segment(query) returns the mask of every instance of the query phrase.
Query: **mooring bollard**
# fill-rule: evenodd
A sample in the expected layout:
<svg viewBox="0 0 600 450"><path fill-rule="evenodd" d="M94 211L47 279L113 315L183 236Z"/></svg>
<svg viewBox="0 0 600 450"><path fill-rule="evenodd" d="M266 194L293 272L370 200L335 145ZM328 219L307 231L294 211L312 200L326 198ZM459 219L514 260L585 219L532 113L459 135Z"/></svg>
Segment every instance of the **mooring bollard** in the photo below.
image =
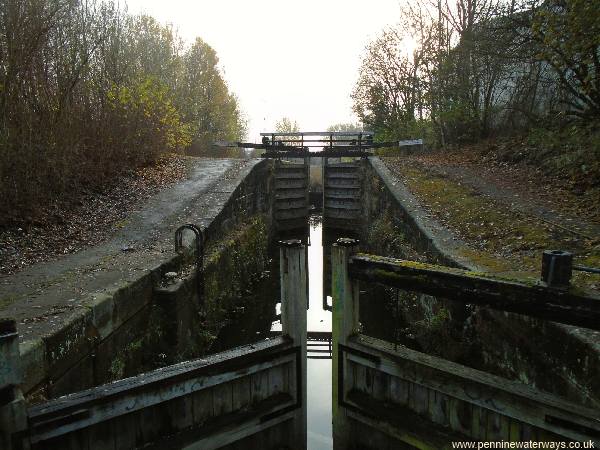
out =
<svg viewBox="0 0 600 450"><path fill-rule="evenodd" d="M300 346L300 357L298 362L300 366L296 373L301 374L301 379L296 381L301 385L301 396L298 400L302 406L296 414L293 440L294 448L306 448L307 419L306 415L307 397L307 372L306 368L307 356L307 303L308 299L306 263L306 248L300 240L279 241L280 247L280 273L281 295L281 311L282 333L292 338L295 345Z"/></svg>
<svg viewBox="0 0 600 450"><path fill-rule="evenodd" d="M573 267L572 263L573 259L572 253L559 250L545 250L542 255L542 269L541 278L548 286L559 287L565 287L569 285L572 274Z"/></svg>
<svg viewBox="0 0 600 450"><path fill-rule="evenodd" d="M25 402L19 386L22 382L18 336L15 320L0 318L0 449L28 449L29 445L21 438L14 439L14 435L21 435L27 428L27 412Z"/></svg>
<svg viewBox="0 0 600 450"><path fill-rule="evenodd" d="M339 404L342 400L344 386L339 387L340 375L345 378L342 371L346 369L340 360L342 356L339 349L341 345L346 345L349 337L358 332L359 324L359 290L358 281L350 279L348 267L349 259L358 249L358 240L345 238L340 238L332 247L332 297L333 301L332 318L332 339L333 343L332 362L332 400L334 447L338 449L347 448L346 438L349 434L348 425L344 412L339 410Z"/></svg>

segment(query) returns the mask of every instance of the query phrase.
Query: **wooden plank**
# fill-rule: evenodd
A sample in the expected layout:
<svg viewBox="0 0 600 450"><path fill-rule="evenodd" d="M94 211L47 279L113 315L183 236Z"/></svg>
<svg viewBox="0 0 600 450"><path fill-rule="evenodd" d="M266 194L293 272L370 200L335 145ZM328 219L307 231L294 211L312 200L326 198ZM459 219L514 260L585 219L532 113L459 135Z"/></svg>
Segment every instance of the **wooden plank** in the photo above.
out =
<svg viewBox="0 0 600 450"><path fill-rule="evenodd" d="M343 366L344 370L342 392L338 394L342 396L341 401L345 401L346 393L354 388L356 383L355 380L355 368L353 364L347 358L347 354L343 352L340 356L343 360Z"/></svg>
<svg viewBox="0 0 600 450"><path fill-rule="evenodd" d="M275 192L275 200L286 200L305 199L307 194L306 189L300 188L302 189L291 189L279 190Z"/></svg>
<svg viewBox="0 0 600 450"><path fill-rule="evenodd" d="M157 410L155 406L151 406L138 411L135 416L136 420L135 424L136 436L136 442L152 442L159 436L160 422L157 414Z"/></svg>
<svg viewBox="0 0 600 450"><path fill-rule="evenodd" d="M352 362L353 366L354 382L354 388L362 392L370 394L372 393L372 385L367 383L367 367L363 365L359 364L355 362Z"/></svg>
<svg viewBox="0 0 600 450"><path fill-rule="evenodd" d="M232 408L234 411L242 409L250 405L251 401L251 380L249 376L233 381L232 395L232 399L233 403Z"/></svg>
<svg viewBox="0 0 600 450"><path fill-rule="evenodd" d="M472 437L479 440L483 441L487 441L487 430L488 410L477 405L473 405L472 420L472 424L471 428L472 432Z"/></svg>
<svg viewBox="0 0 600 450"><path fill-rule="evenodd" d="M273 137L271 136L280 137L291 137L314 136L318 136L327 137L331 136L338 137L352 137L361 135L364 136L373 136L375 133L371 131L347 132L340 132L318 131L311 131L309 132L291 132L287 133L283 132L266 132L260 133L260 136Z"/></svg>
<svg viewBox="0 0 600 450"><path fill-rule="evenodd" d="M328 188L330 187L335 188L346 188L346 189L350 188L359 189L360 187L360 181L356 179L338 178L331 178L327 177L325 181L325 187Z"/></svg>
<svg viewBox="0 0 600 450"><path fill-rule="evenodd" d="M88 440L90 448L94 450L115 450L115 439L112 430L112 424L109 422L102 422L97 424L96 424L86 430L88 435Z"/></svg>
<svg viewBox="0 0 600 450"><path fill-rule="evenodd" d="M177 430L182 430L191 426L194 424L193 405L193 399L191 395L188 396L176 398L168 402L166 406L172 427ZM234 380L233 383L235 383L239 380Z"/></svg>
<svg viewBox="0 0 600 450"><path fill-rule="evenodd" d="M326 174L326 179L328 180L341 179L346 179L353 180L357 182L359 181L359 175L356 173L347 172L341 171L327 171Z"/></svg>
<svg viewBox="0 0 600 450"><path fill-rule="evenodd" d="M292 180L297 179L306 180L307 176L305 172L303 171L293 170L295 171L278 171L275 175L275 179L278 180Z"/></svg>
<svg viewBox="0 0 600 450"><path fill-rule="evenodd" d="M173 381L211 374L223 368L228 369L237 369L241 367L255 372L271 365L281 363L293 357L289 354L284 356L279 355L293 348L293 343L286 336L278 336L268 340L260 341L250 345L245 345L216 354L183 362L132 377L99 386L36 405L28 409L28 416L34 421L43 415L45 420L50 413L64 413L67 408L78 409L89 407L88 402L97 402L102 399L107 399L119 396L125 392L129 394L140 391L148 391L157 386L163 386ZM211 385L211 382L205 382L195 385L195 391ZM220 384L223 373L215 381ZM249 362L255 361L251 368L248 368ZM210 381L211 376L203 377Z"/></svg>
<svg viewBox="0 0 600 450"><path fill-rule="evenodd" d="M276 211L275 210L274 215L276 220L283 220L303 218L308 217L308 207L303 208L299 208L286 210Z"/></svg>
<svg viewBox="0 0 600 450"><path fill-rule="evenodd" d="M539 440L538 437L537 429L531 425L520 423L520 433L519 440L524 441L535 441Z"/></svg>
<svg viewBox="0 0 600 450"><path fill-rule="evenodd" d="M306 198L302 197L303 198L283 199L279 199L275 201L274 207L278 210L283 210L293 208L307 208L307 202Z"/></svg>
<svg viewBox="0 0 600 450"><path fill-rule="evenodd" d="M357 201L360 200L360 191L356 189L338 189L330 188L325 191L325 199L345 199Z"/></svg>
<svg viewBox="0 0 600 450"><path fill-rule="evenodd" d="M384 401L388 401L390 396L390 377L389 375L379 371L373 371L373 398L377 400Z"/></svg>
<svg viewBox="0 0 600 450"><path fill-rule="evenodd" d="M135 413L131 413L110 421L112 426L111 432L115 439L115 450L128 450L136 447L136 422Z"/></svg>
<svg viewBox="0 0 600 450"><path fill-rule="evenodd" d="M230 382L215 386L211 389L213 394L213 413L215 417L221 415L229 413L233 411L233 383Z"/></svg>
<svg viewBox="0 0 600 450"><path fill-rule="evenodd" d="M332 199L326 198L324 204L325 208L337 208L350 210L361 211L361 205L357 199Z"/></svg>
<svg viewBox="0 0 600 450"><path fill-rule="evenodd" d="M410 383L405 380L395 376L392 376L390 380L390 400L395 403L402 405L408 405L410 385Z"/></svg>
<svg viewBox="0 0 600 450"><path fill-rule="evenodd" d="M287 380L288 390L290 394L293 398L296 403L298 401L297 394L298 394L297 389L297 383L301 380L297 380L297 370L296 366L297 362L295 361L286 365L287 369Z"/></svg>
<svg viewBox="0 0 600 450"><path fill-rule="evenodd" d="M451 397L449 403L449 421L451 429L467 436L473 436L472 432L473 418L472 404L463 400Z"/></svg>
<svg viewBox="0 0 600 450"><path fill-rule="evenodd" d="M213 417L213 395L210 389L200 391L192 393L192 409L194 424L197 425L201 425L208 420Z"/></svg>
<svg viewBox="0 0 600 450"><path fill-rule="evenodd" d="M89 450L89 430L79 430L72 433L49 440L37 445L32 446L32 450Z"/></svg>
<svg viewBox="0 0 600 450"><path fill-rule="evenodd" d="M593 294L582 294L580 289L572 289L566 290L546 287L538 284L529 284L499 277L458 269L390 258L360 254L352 257L350 265L351 276L355 279L386 284L404 289L442 297L463 303L471 303L496 309L554 321L570 325L580 326L600 331L600 296Z"/></svg>
<svg viewBox="0 0 600 450"><path fill-rule="evenodd" d="M509 422L509 440L512 442L517 442L521 440L521 422L513 419L512 418Z"/></svg>
<svg viewBox="0 0 600 450"><path fill-rule="evenodd" d="M333 169L356 169L361 168L361 164L358 160L357 162L334 163L329 163L325 166L326 170Z"/></svg>
<svg viewBox="0 0 600 450"><path fill-rule="evenodd" d="M173 366L64 397L29 409L30 422L33 426L31 438L33 443L89 426L113 418L194 393L265 369L292 361L296 356L287 337L278 337L268 341L262 341L252 345L255 349L245 346L210 357L204 360L190 361ZM87 413L67 423L61 423L63 417L85 410ZM205 375L209 370L213 373L223 370L215 375ZM206 365L207 360L215 363Z"/></svg>
<svg viewBox="0 0 600 450"><path fill-rule="evenodd" d="M446 427L450 425L449 418L449 406L450 400L448 396L438 391L434 390L429 390L429 400L428 415L433 422L442 426Z"/></svg>
<svg viewBox="0 0 600 450"><path fill-rule="evenodd" d="M306 179L287 179L285 180L276 180L275 185L275 190L286 189L299 189L308 187L308 183Z"/></svg>
<svg viewBox="0 0 600 450"><path fill-rule="evenodd" d="M269 393L269 371L270 370L266 369L251 376L251 394L252 402L256 403L268 397Z"/></svg>
<svg viewBox="0 0 600 450"><path fill-rule="evenodd" d="M260 417L254 419L242 424L237 424L234 426L220 430L216 433L212 434L208 437L202 438L183 447L182 450L209 450L218 449L249 436L253 435L276 426L292 419L294 415L293 411L279 415L270 420L261 422Z"/></svg>
<svg viewBox="0 0 600 450"><path fill-rule="evenodd" d="M194 427L175 434L166 432L158 439L150 443L143 443L146 450L179 449L189 447L211 448L218 445L214 441L218 441L224 446L242 440L246 437L252 435L272 426L284 415L288 417L294 413L290 409L294 404L291 397L285 393L277 396L271 397L262 402L224 416L215 417L199 427ZM230 440L224 443L223 440ZM254 442L250 440L245 442Z"/></svg>
<svg viewBox="0 0 600 450"><path fill-rule="evenodd" d="M510 418L506 416L499 414L495 412L490 411L488 412L487 431L487 438L491 441L509 440L510 436Z"/></svg>
<svg viewBox="0 0 600 450"><path fill-rule="evenodd" d="M349 418L365 424L372 429L380 431L400 441L408 444L415 448L432 450L446 448L451 448L451 441L467 441L468 437L437 426L425 418L419 416L405 407L390 405L377 401L367 394L363 394L358 391L352 391L349 396L348 402L353 408L347 409L346 413ZM364 433L366 440L370 437L369 433ZM396 446L395 448L403 448Z"/></svg>
<svg viewBox="0 0 600 450"><path fill-rule="evenodd" d="M324 212L325 218L340 219L347 219L351 220L354 219L358 219L361 215L359 210L345 210L329 208L326 208Z"/></svg>
<svg viewBox="0 0 600 450"><path fill-rule="evenodd" d="M428 411L429 405L429 392L428 388L415 383L410 383L409 388L409 401L408 405L411 410L420 415L424 415Z"/></svg>
<svg viewBox="0 0 600 450"><path fill-rule="evenodd" d="M488 410L543 429L547 429L568 438L581 440L594 439L593 433L600 431L600 411L589 409L519 383L412 350L405 347L362 335L358 335L349 340L349 347L357 350L356 354L348 352L348 358L358 367L363 366L373 368L427 387ZM561 424L547 423L546 416L561 418ZM358 356L365 353L371 355L374 359ZM586 434L585 428L590 430L590 434Z"/></svg>

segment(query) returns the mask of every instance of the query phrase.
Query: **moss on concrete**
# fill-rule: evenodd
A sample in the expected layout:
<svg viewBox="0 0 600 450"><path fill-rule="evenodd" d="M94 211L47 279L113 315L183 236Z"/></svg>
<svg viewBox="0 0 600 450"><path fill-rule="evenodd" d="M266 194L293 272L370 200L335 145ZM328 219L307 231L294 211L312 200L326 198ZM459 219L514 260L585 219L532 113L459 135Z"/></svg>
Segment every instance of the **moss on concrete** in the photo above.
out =
<svg viewBox="0 0 600 450"><path fill-rule="evenodd" d="M510 279L533 278L537 279L541 270L541 251L557 248L573 252L575 256L574 263L598 267L600 263L600 246L595 242L581 238L561 227L555 226L530 215L514 210L459 183L444 177L432 174L420 167L404 167L405 183L424 205L434 213L437 219L464 240L470 246L459 250L460 255L470 260L487 271L502 274ZM587 274L575 273L573 283L582 287L593 288L598 286L598 278Z"/></svg>
<svg viewBox="0 0 600 450"><path fill-rule="evenodd" d="M268 262L268 236L267 222L265 216L255 216L239 226L237 230L215 243L211 248L205 262L204 295L204 313L206 317L204 333L202 337L206 344L210 344L223 324L227 319L227 313L239 305L246 294L250 293L255 285L264 275L264 271Z"/></svg>

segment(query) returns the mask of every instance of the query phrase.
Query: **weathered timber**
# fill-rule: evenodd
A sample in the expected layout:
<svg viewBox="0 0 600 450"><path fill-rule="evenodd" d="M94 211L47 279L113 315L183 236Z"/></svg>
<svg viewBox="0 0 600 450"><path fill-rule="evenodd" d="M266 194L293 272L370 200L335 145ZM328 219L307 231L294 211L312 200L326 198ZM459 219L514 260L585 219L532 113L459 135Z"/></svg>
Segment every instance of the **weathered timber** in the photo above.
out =
<svg viewBox="0 0 600 450"><path fill-rule="evenodd" d="M506 424L506 439L509 439L509 427L517 435L531 432L531 428L553 433L565 439L600 441L600 412L573 403L522 384L407 348L359 334L348 339L348 346L343 349L347 362L365 370L374 370L390 377L388 398L408 407L414 412L428 418L439 425L445 426L473 438L489 438L492 432L489 417L493 417L499 428ZM353 389L373 394L364 388L368 380L356 378L351 382L346 381L344 401L352 403L347 394ZM488 416L486 432L482 434L478 421L482 413Z"/></svg>
<svg viewBox="0 0 600 450"><path fill-rule="evenodd" d="M332 350L332 393L333 431L335 447L341 449L346 448L348 443L349 424L345 412L339 408L340 400L344 394L344 373L337 369L344 366L340 359L345 356L340 351L340 347L346 344L349 337L358 331L359 291L358 283L350 278L348 271L348 260L358 247L358 241L353 239L339 239L332 247L332 296L333 300L332 321L332 338L335 343Z"/></svg>
<svg viewBox="0 0 600 450"><path fill-rule="evenodd" d="M553 288L534 283L528 283L464 270L370 255L359 254L350 259L349 270L352 277L359 280L381 283L411 291L415 291L466 303L471 303L499 310L521 314L571 325L600 330L600 297L574 288L567 289Z"/></svg>
<svg viewBox="0 0 600 450"><path fill-rule="evenodd" d="M152 445L144 448L151 449L164 449L168 444L168 448L180 448L188 450L197 449L208 450L220 448L258 433L285 421L292 420L295 409L289 408L294 405L293 399L289 394L281 393L269 397L247 407L227 415L210 419L203 423L201 427L193 427L173 438L160 440Z"/></svg>
<svg viewBox="0 0 600 450"><path fill-rule="evenodd" d="M328 194L325 198L325 206L332 208L338 208L352 210L360 210L359 203L358 205L357 199L353 198L342 198L344 199L336 198L330 198Z"/></svg>
<svg viewBox="0 0 600 450"><path fill-rule="evenodd" d="M302 406L296 413L294 423L294 441L303 449L306 445L307 419L306 415L307 385L306 361L307 353L307 320L306 313L308 301L307 282L307 267L306 262L307 248L298 240L280 241L281 319L283 333L291 338L300 348L300 357L297 362L297 374L296 379L299 401ZM271 380L272 387L276 388L277 383Z"/></svg>
<svg viewBox="0 0 600 450"><path fill-rule="evenodd" d="M323 183L324 187L323 198L323 218L326 223L331 226L337 226L345 228L358 229L360 226L362 206L360 202L362 179L362 175L360 163L355 162L351 163L337 164L333 164L325 162L323 170Z"/></svg>
<svg viewBox="0 0 600 450"><path fill-rule="evenodd" d="M353 408L348 408L348 418L361 422L370 428L382 430L387 435L398 441L403 442L419 449L452 449L452 442L463 441L472 441L466 436L450 430L442 428L418 415L408 408L389 403L380 402L359 390L351 390L347 395L348 404L353 405ZM392 442L391 448L395 447Z"/></svg>
<svg viewBox="0 0 600 450"><path fill-rule="evenodd" d="M274 366L293 363L296 359L296 351L287 337L281 337L238 348L201 359L188 361L151 372L59 398L29 409L30 437L32 443L42 441L140 410L171 400L194 394L195 392L223 384L254 373L266 370Z"/></svg>
<svg viewBox="0 0 600 450"><path fill-rule="evenodd" d="M356 424L378 436L378 446L395 448L394 440L419 448L450 448L449 441L431 440L432 436L446 431L464 436L463 440L496 441L500 440L515 441L526 439L559 442L574 440L600 442L600 413L522 384L409 349L403 346L365 336L356 331L334 348L334 436L342 430L351 431L350 438L357 446L372 444ZM332 272L345 274L349 282L356 283L360 280L379 282L405 289L547 319L551 318L564 323L597 327L598 300L573 289L549 288L545 285L509 280L462 270L368 255L358 254L332 260ZM406 428L412 419L427 424L430 431L422 436ZM348 294L333 290L334 326L336 303L343 305ZM353 311L351 321L358 323L358 311Z"/></svg>
<svg viewBox="0 0 600 450"><path fill-rule="evenodd" d="M327 216L327 219L337 219L348 220L352 223L347 223L348 227L353 227L353 222L360 218L360 210L351 209L353 210L345 209L341 209L329 208Z"/></svg>
<svg viewBox="0 0 600 450"><path fill-rule="evenodd" d="M328 189L325 195L325 199L337 199L335 198L344 199L349 199L359 201L360 199L360 191L357 189L348 190L350 189L340 189L332 188Z"/></svg>
<svg viewBox="0 0 600 450"><path fill-rule="evenodd" d="M338 157L363 157L372 156L372 153L364 151L359 151L357 146L349 147L342 148L336 147L330 150L309 152L310 151L296 150L273 151L268 150L260 156L263 158L298 158L321 157L327 157L331 158Z"/></svg>
<svg viewBox="0 0 600 450"><path fill-rule="evenodd" d="M297 209L292 209L276 211L274 217L277 221L288 220L296 220L295 228L298 228L298 222L302 222L306 217L309 211L305 208L295 208Z"/></svg>
<svg viewBox="0 0 600 450"><path fill-rule="evenodd" d="M280 190L274 195L274 199L277 200L303 199L305 198L305 189L292 189Z"/></svg>
<svg viewBox="0 0 600 450"><path fill-rule="evenodd" d="M338 132L320 131L315 132L266 132L260 133L260 136L273 137L271 136L280 137L290 137L313 136L323 136L327 137L332 136L338 137L349 136L356 136L360 135L364 136L371 135L371 136L375 134L371 131L361 131L353 132L347 131Z"/></svg>
<svg viewBox="0 0 600 450"><path fill-rule="evenodd" d="M272 209L275 226L278 230L300 228L303 223L307 223L309 212L309 196L308 192L309 182L309 167L306 161L302 164L292 163L276 160L274 166L274 194L272 204Z"/></svg>
<svg viewBox="0 0 600 450"><path fill-rule="evenodd" d="M299 198L283 199L279 198L281 199L276 199L276 206L279 211L289 209L293 209L300 208L304 209L306 206L304 198Z"/></svg>
<svg viewBox="0 0 600 450"><path fill-rule="evenodd" d="M277 179L275 183L275 189L279 190L280 189L302 189L308 186L305 176L303 179Z"/></svg>

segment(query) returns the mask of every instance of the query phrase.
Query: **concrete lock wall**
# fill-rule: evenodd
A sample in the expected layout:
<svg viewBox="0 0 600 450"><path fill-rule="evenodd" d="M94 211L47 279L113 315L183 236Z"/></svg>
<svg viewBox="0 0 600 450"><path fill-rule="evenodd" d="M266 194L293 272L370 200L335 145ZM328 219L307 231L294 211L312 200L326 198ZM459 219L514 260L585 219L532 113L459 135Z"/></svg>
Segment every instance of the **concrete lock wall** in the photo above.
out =
<svg viewBox="0 0 600 450"><path fill-rule="evenodd" d="M135 279L125 283L113 292L96 295L89 308L71 318L61 330L41 340L21 344L21 362L24 377L23 392L33 402L74 392L117 379L198 356L207 351L223 319L219 314L222 309L234 307L240 293L246 289L263 269L267 256L268 231L270 227L271 162L261 161L242 173L224 205L206 228L207 248L204 260L204 294L201 299L198 295L193 248L189 248L182 254L173 254L172 258ZM169 272L176 272L176 278L167 281L164 275ZM238 277L230 277L232 265L236 265Z"/></svg>
<svg viewBox="0 0 600 450"><path fill-rule="evenodd" d="M422 346L436 348L440 356L530 385L591 407L600 407L600 346L590 330L558 324L509 313L504 313L463 305L425 295L405 292L399 296L403 316L410 323L419 323L425 326L420 338ZM369 225L366 233L369 249L379 254L423 261L471 270L488 271L459 254L459 250L464 244L450 235L423 210L412 195L389 171L380 159L372 157L365 164L365 180L363 184L363 215ZM459 335L454 341L447 331L453 328Z"/></svg>

